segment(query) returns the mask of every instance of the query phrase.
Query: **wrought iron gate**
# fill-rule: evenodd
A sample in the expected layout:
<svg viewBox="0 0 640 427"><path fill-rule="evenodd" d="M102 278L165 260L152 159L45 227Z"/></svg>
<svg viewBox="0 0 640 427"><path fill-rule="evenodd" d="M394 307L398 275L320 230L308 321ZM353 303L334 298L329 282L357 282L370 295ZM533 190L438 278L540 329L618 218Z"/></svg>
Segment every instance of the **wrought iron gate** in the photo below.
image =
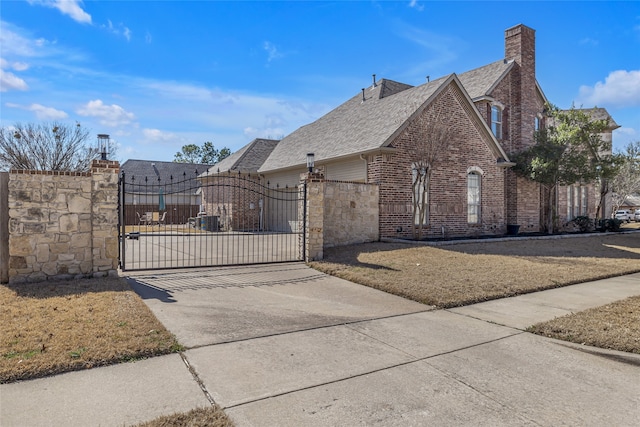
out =
<svg viewBox="0 0 640 427"><path fill-rule="evenodd" d="M282 187L267 182L258 175L235 173L207 173L199 175L197 171L177 177L171 176L167 183L156 177L152 178L121 174L119 182L119 263L122 270L135 270L252 264L298 261L304 259L305 202L306 184L299 187Z"/></svg>

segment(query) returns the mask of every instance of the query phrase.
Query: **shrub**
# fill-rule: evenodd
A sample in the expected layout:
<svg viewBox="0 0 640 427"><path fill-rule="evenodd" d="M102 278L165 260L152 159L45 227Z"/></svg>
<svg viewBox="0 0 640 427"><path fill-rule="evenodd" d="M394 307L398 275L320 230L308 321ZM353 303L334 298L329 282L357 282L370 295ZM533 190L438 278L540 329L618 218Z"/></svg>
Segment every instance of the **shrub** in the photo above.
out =
<svg viewBox="0 0 640 427"><path fill-rule="evenodd" d="M624 221L614 218L612 219L603 219L599 220L598 225L598 229L601 231L620 231L620 227L623 222Z"/></svg>
<svg viewBox="0 0 640 427"><path fill-rule="evenodd" d="M577 226L580 232L590 232L594 230L595 228L595 224L594 220L593 220L587 216L579 216L570 221L572 222Z"/></svg>

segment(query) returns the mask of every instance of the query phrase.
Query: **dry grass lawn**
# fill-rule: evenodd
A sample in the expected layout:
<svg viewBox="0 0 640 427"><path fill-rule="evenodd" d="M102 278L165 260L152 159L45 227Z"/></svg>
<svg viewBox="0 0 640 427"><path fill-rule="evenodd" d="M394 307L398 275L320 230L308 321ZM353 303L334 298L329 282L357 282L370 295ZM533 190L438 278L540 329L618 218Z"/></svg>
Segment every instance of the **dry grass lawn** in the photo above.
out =
<svg viewBox="0 0 640 427"><path fill-rule="evenodd" d="M222 409L217 406L195 409L189 412L160 417L154 420L137 425L136 427L232 427L235 425L228 416L224 413Z"/></svg>
<svg viewBox="0 0 640 427"><path fill-rule="evenodd" d="M640 295L600 307L561 317L530 327L528 331L537 334L586 345L609 349L640 354Z"/></svg>
<svg viewBox="0 0 640 427"><path fill-rule="evenodd" d="M640 271L640 234L636 233L600 234L577 238L538 240L515 239L503 242L487 241L436 247L391 243L377 243L330 249L325 252L325 261L312 263L313 268L356 282L427 304L443 307L457 306ZM529 328L530 332L578 343L627 352L640 353L640 296L558 318Z"/></svg>
<svg viewBox="0 0 640 427"><path fill-rule="evenodd" d="M181 348L175 339L155 317L144 303L130 288L123 278L102 278L0 286L0 299L2 306L0 317L0 383L44 376L74 370L89 368L173 352Z"/></svg>
<svg viewBox="0 0 640 427"><path fill-rule="evenodd" d="M405 243L374 243L326 249L323 261L311 263L312 267L330 274L426 304L441 307L452 307L505 297L640 271L640 233L611 233L569 238L536 240L516 239L505 241L482 241L435 247Z"/></svg>

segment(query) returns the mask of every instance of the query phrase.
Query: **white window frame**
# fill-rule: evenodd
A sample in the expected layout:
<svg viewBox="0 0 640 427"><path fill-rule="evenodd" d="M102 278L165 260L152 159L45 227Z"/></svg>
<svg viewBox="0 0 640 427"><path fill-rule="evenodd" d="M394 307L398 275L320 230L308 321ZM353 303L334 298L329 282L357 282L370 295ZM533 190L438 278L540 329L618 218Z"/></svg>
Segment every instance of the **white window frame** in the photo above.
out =
<svg viewBox="0 0 640 427"><path fill-rule="evenodd" d="M491 129L494 135L498 139L502 139L503 121L503 108L500 106L495 104L491 106Z"/></svg>
<svg viewBox="0 0 640 427"><path fill-rule="evenodd" d="M588 187L579 185L571 185L567 187L567 222L579 216L588 216Z"/></svg>
<svg viewBox="0 0 640 427"><path fill-rule="evenodd" d="M481 216L481 197L482 175L476 171L470 171L467 175L467 222L470 224L479 224Z"/></svg>
<svg viewBox="0 0 640 427"><path fill-rule="evenodd" d="M412 200L414 207L416 207L423 202L423 195L425 199L424 201L426 208L424 212L424 218L423 225L429 225L428 204L429 203L428 196L429 198L428 191L423 193L419 185L415 190L412 195ZM412 166L412 186L414 185L418 177L419 170L418 169L418 165L414 163ZM420 225L419 216L419 210L415 208L414 214L414 225ZM427 180L425 167L420 170L423 180Z"/></svg>

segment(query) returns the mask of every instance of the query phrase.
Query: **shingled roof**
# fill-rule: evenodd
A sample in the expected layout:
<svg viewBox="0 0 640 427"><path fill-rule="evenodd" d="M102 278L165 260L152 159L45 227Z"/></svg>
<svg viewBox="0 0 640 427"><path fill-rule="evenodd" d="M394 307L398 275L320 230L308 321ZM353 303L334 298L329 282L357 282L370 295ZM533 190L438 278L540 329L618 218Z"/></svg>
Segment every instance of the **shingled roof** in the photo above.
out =
<svg viewBox="0 0 640 427"><path fill-rule="evenodd" d="M513 67L514 61L501 60L463 73L458 76L460 81L473 101L483 96L489 95L496 85L509 71Z"/></svg>
<svg viewBox="0 0 640 427"><path fill-rule="evenodd" d="M411 118L420 113L440 91L450 84L455 84L464 91L462 83L455 74L451 74L415 87L394 81L384 79L360 93L314 122L300 128L281 140L258 171L263 172L305 165L307 153L314 152L315 162L384 150L406 126ZM480 85L482 75L486 79L499 79L511 65L500 63L494 63L487 67L482 67L467 75L468 81L477 91L487 90L496 82ZM501 157L506 159L506 155L496 142L491 148Z"/></svg>
<svg viewBox="0 0 640 427"><path fill-rule="evenodd" d="M127 182L132 182L132 178L136 183L145 183L145 177L148 184L157 184L155 183L165 184L194 178L199 174L207 170L211 165L160 161L140 160L131 159L126 161L121 165L120 170L125 173L125 178Z"/></svg>
<svg viewBox="0 0 640 427"><path fill-rule="evenodd" d="M256 172L265 161L277 145L279 140L257 138L234 153L213 166L210 166L208 170L204 175L209 175L232 171L236 171L247 173Z"/></svg>
<svg viewBox="0 0 640 427"><path fill-rule="evenodd" d="M372 152L388 145L399 130L425 103L450 81L453 74L416 87L384 79L364 90L314 122L298 129L280 141L263 165L259 168L259 172L275 170L305 164L307 152L314 152L316 162L328 159L334 159L360 153Z"/></svg>
<svg viewBox="0 0 640 427"><path fill-rule="evenodd" d="M605 108L594 107L596 108L592 108L580 109L582 111L586 114L593 120L608 120L608 130L614 130L620 127L610 115Z"/></svg>

